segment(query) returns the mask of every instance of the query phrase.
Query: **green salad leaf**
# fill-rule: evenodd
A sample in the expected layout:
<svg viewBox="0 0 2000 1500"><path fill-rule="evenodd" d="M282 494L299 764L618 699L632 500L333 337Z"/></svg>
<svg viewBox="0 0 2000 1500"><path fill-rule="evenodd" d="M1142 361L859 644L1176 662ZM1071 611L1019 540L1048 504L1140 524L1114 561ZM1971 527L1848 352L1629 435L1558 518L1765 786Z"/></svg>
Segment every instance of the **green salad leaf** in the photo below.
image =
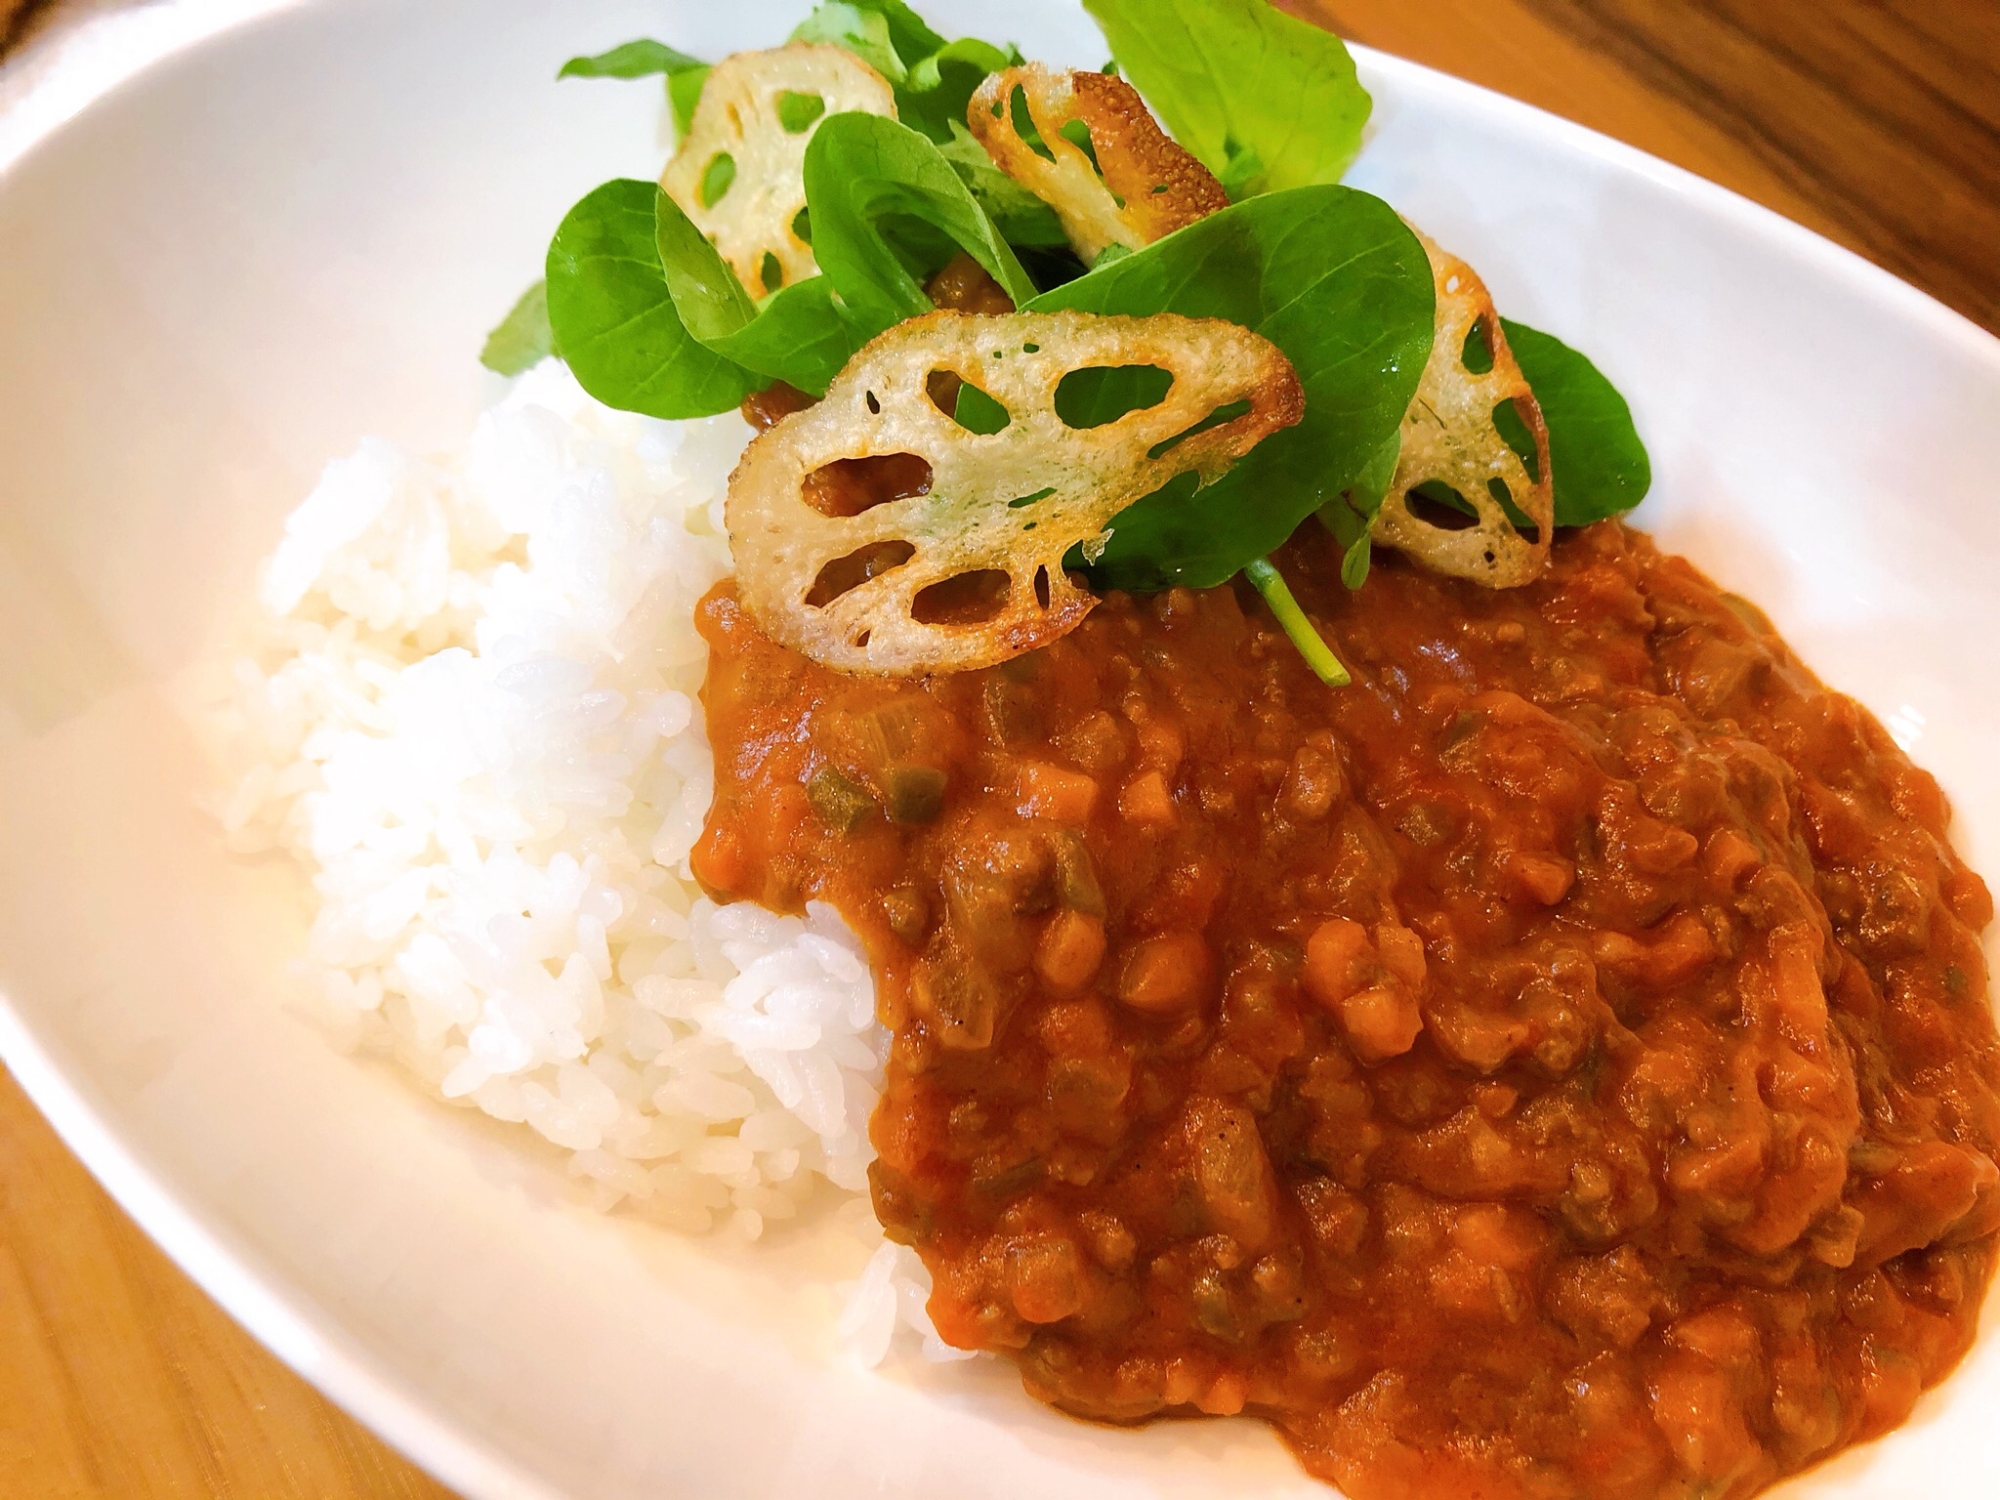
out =
<svg viewBox="0 0 2000 1500"><path fill-rule="evenodd" d="M954 121L949 139L938 146L941 153L961 177L975 199L1010 245L1018 249L1066 250L1070 242L1058 216L1048 204L1000 170L962 121Z"/></svg>
<svg viewBox="0 0 2000 1500"><path fill-rule="evenodd" d="M601 54L571 58L558 72L559 80L574 77L630 79L678 72L708 66L699 60L656 40L640 39L619 45Z"/></svg>
<svg viewBox="0 0 2000 1500"><path fill-rule="evenodd" d="M933 308L920 283L961 249L972 255L1020 306L1038 293L1013 251L939 148L920 132L884 117L848 112L824 121L806 148L804 172L815 258L855 322L871 336Z"/></svg>
<svg viewBox="0 0 2000 1500"><path fill-rule="evenodd" d="M1371 528L1392 483L1402 451L1401 425L1369 459L1347 490L1320 508L1318 517L1343 546L1342 582L1350 590L1359 590L1365 583L1372 564Z"/></svg>
<svg viewBox="0 0 2000 1500"><path fill-rule="evenodd" d="M573 58L560 69L558 80L573 77L631 79L664 74L677 135L685 136L711 66L658 41L642 39L623 44L598 55Z"/></svg>
<svg viewBox="0 0 2000 1500"><path fill-rule="evenodd" d="M886 23L891 41L904 61L913 66L920 59L931 56L946 47L947 39L933 29L903 0L851 0L852 8L878 14Z"/></svg>
<svg viewBox="0 0 2000 1500"><path fill-rule="evenodd" d="M888 20L879 10L848 3L844 0L826 0L793 31L790 41L827 44L843 48L866 62L893 85L902 85L908 78L907 67L892 40Z"/></svg>
<svg viewBox="0 0 2000 1500"><path fill-rule="evenodd" d="M1264 0L1084 0L1085 7L1100 24L1126 76L1180 141L1240 198L1263 192L1338 181L1357 153L1371 104L1342 41L1330 32L1280 12Z"/></svg>
<svg viewBox="0 0 2000 1500"><path fill-rule="evenodd" d="M1556 525L1577 526L1616 516L1640 504L1651 486L1650 460L1623 396L1587 357L1550 335L1503 317L1501 323L1509 346L1535 394L1548 427Z"/></svg>
<svg viewBox="0 0 2000 1500"><path fill-rule="evenodd" d="M706 416L732 409L768 382L700 343L686 329L669 292L656 240L655 183L620 178L595 189L571 210L556 233L547 257L547 302L551 325L565 358L585 391L608 405L668 420Z"/></svg>
<svg viewBox="0 0 2000 1500"><path fill-rule="evenodd" d="M1302 424L1268 438L1217 483L1196 490L1190 476L1123 512L1095 576L1105 586L1150 591L1177 584L1200 587L1219 584L1280 545L1306 516L1353 490L1397 434L1430 352L1436 304L1424 249L1393 209L1373 196L1339 186L1315 186L1266 195L1232 207L1036 299L1029 308L1137 315L1166 312L1226 319L1264 334L1291 358L1308 401ZM1107 420L1145 397L1136 376L1123 372L1099 382L1083 418ZM1364 537L1367 516L1356 515Z"/></svg>
<svg viewBox="0 0 2000 1500"><path fill-rule="evenodd" d="M866 340L897 323L933 310L921 282L961 249L971 254L1021 304L1038 289L950 162L922 134L883 117L847 112L822 121L807 149L804 173L815 252L823 271L757 303L679 205L651 184L623 181L606 184L571 211L549 252L549 311L552 330L586 390L608 404L660 416L712 414L779 379L817 396Z"/></svg>
<svg viewBox="0 0 2000 1500"><path fill-rule="evenodd" d="M505 318L488 336L479 357L486 368L507 377L519 375L558 351L548 312L546 280L537 282L525 292Z"/></svg>
<svg viewBox="0 0 2000 1500"><path fill-rule="evenodd" d="M689 131L711 68L705 66L669 75L667 88L677 140L685 137Z"/></svg>
<svg viewBox="0 0 2000 1500"><path fill-rule="evenodd" d="M951 140L954 129L963 129L972 96L988 75L1022 63L1021 54L1011 47L1004 49L974 38L955 41L912 65L906 86L898 92L899 118L941 144Z"/></svg>
<svg viewBox="0 0 2000 1500"><path fill-rule="evenodd" d="M941 145L951 142L954 124L962 126L971 96L988 74L1022 62L1020 52L975 39L947 40L921 20L902 0L826 0L794 31L792 39L840 45L873 66L894 86L899 119Z"/></svg>
<svg viewBox="0 0 2000 1500"><path fill-rule="evenodd" d="M669 195L660 191L655 198L656 241L669 293L686 329L702 344L752 372L818 396L866 339L849 320L825 276L812 277L784 288L758 305L710 242Z"/></svg>
<svg viewBox="0 0 2000 1500"><path fill-rule="evenodd" d="M990 72L1020 63L1019 52L973 39L947 40L900 0L826 0L793 35L849 49L892 81L901 121L850 113L818 121L804 161L810 237L822 272L758 302L674 201L647 182L608 182L572 209L550 247L547 282L529 292L488 339L482 361L512 375L559 349L587 391L608 404L671 419L723 412L776 379L817 396L869 338L932 308L923 281L960 250L970 253L1024 310L1217 317L1263 332L1291 358L1308 398L1303 422L1266 440L1217 483L1200 488L1191 474L1124 511L1093 574L1100 588L1212 587L1248 568L1273 599L1285 592L1267 557L1315 511L1343 548L1342 581L1359 589L1370 570L1370 527L1396 470L1402 422L1429 354L1435 305L1428 262L1415 236L1385 202L1335 184L1355 154L1371 105L1341 41L1258 0L1087 0L1128 76L1177 137L1222 178L1235 205L1138 252L1104 256L1086 274L1051 208L997 168L963 123L969 97ZM1558 525L1581 525L1630 510L1650 487L1650 464L1624 399L1587 358L1551 336L1507 320L1507 338L1548 420ZM663 43L640 41L567 63L561 77L667 76L677 122L684 132L709 68ZM1057 397L1066 421L1087 428L1163 397L1164 371L1126 368L1075 373ZM1005 424L1005 413L967 386L957 416L976 431ZM1510 408L1495 420L1533 466L1531 441Z"/></svg>

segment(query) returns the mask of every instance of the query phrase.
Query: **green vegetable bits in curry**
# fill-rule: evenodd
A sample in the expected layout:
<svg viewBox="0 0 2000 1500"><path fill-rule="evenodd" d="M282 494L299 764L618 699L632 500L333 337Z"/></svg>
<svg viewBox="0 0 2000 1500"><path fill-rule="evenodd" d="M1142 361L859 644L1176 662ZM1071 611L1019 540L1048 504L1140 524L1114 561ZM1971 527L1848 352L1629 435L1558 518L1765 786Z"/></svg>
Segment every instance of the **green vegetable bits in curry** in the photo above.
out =
<svg viewBox="0 0 2000 1500"><path fill-rule="evenodd" d="M1107 551L1088 565L1095 585L1140 591L1219 584L1275 550L1308 516L1320 515L1347 551L1343 577L1355 588L1366 578L1370 527L1395 469L1400 430L1432 348L1436 295L1422 244L1387 203L1337 183L1358 152L1371 104L1339 39L1256 0L1086 0L1127 78L1175 137L1228 188L1234 207L1088 269L1071 254L1051 208L996 168L965 128L967 103L987 75L1021 63L1015 47L942 37L899 0L836 0L810 13L793 39L837 46L868 63L893 87L898 119L854 113L808 118L799 235L810 243L819 273L755 300L684 211L650 182L614 181L586 196L563 221L548 252L546 291L532 290L488 342L486 363L509 374L558 349L588 392L608 404L667 419L714 415L779 382L816 397L870 338L932 308L924 284L957 255L967 255L1024 310L1214 316L1257 330L1293 361L1307 396L1304 422L1267 440L1222 478L1201 488L1189 474L1119 515ZM1546 420L1557 526L1575 526L1625 512L1646 495L1650 466L1623 398L1581 352L1510 319L1505 336ZM685 135L708 65L658 41L637 41L564 66L562 77L665 77L676 126ZM1095 372L1069 395L1080 425L1095 425L1158 397L1132 372ZM1533 444L1512 408L1495 412L1495 425L1532 466ZM980 393L966 394L960 419L978 426Z"/></svg>

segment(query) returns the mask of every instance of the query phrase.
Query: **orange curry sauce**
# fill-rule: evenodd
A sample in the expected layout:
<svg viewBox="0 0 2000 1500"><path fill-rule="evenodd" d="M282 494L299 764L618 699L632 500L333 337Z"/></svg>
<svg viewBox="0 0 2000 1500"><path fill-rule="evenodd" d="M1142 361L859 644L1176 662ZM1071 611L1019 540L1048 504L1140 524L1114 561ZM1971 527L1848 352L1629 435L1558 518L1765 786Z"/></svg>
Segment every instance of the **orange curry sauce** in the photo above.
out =
<svg viewBox="0 0 2000 1500"><path fill-rule="evenodd" d="M1383 558L1361 592L1337 586L1338 556L1310 525L1281 561L1356 681L1323 687L1245 588L1108 598L1071 637L998 670L901 683L836 675L770 643L723 585L701 607L718 795L694 867L715 894L795 911L809 898L833 901L866 941L893 1050L874 1130L878 1216L935 1274L932 1315L947 1341L1013 1357L1033 1395L1086 1418L1249 1412L1277 1424L1308 1468L1364 1499L1739 1497L1897 1423L1969 1346L2000 1226L2000 1064L1979 937L1994 911L1987 889L1949 848L1945 799L1862 708L1819 685L1757 613L1618 523L1563 537L1540 583L1494 594Z"/></svg>

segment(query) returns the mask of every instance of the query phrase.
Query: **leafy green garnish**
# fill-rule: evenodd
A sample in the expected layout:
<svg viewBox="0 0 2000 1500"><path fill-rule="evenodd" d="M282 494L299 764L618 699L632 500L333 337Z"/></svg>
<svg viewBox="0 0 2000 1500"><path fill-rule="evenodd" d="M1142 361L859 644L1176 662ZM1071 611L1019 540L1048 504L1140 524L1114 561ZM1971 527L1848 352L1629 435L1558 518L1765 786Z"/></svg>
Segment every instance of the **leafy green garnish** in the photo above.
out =
<svg viewBox="0 0 2000 1500"><path fill-rule="evenodd" d="M549 317L546 281L537 281L519 300L503 320L488 336L480 356L481 363L487 368L507 377L517 376L558 351Z"/></svg>
<svg viewBox="0 0 2000 1500"><path fill-rule="evenodd" d="M819 395L866 339L847 317L825 276L812 277L783 289L758 306L711 243L670 196L660 191L655 198L656 242L669 294L688 332L706 347L768 380L783 380L808 394Z"/></svg>
<svg viewBox="0 0 2000 1500"><path fill-rule="evenodd" d="M941 144L950 139L955 127L963 129L972 95L989 74L1020 64L1023 60L1017 49L1002 48L974 39L960 39L911 65L907 84L898 94L899 118Z"/></svg>
<svg viewBox="0 0 2000 1500"><path fill-rule="evenodd" d="M1262 596L1273 615L1308 665L1330 687L1344 687L1351 683L1351 676L1298 604L1277 568L1266 557L1249 561L1242 571Z"/></svg>
<svg viewBox="0 0 2000 1500"><path fill-rule="evenodd" d="M1355 156L1371 106L1344 45L1334 34L1280 12L1264 0L1083 0L1109 40L1123 70L1174 135L1240 198L1267 191L1337 182Z"/></svg>
<svg viewBox="0 0 2000 1500"><path fill-rule="evenodd" d="M666 419L708 416L730 410L768 382L697 342L686 329L670 295L656 243L655 183L620 178L597 188L571 210L556 233L547 257L547 296L550 321L567 362L586 392L608 405Z"/></svg>
<svg viewBox="0 0 2000 1500"><path fill-rule="evenodd" d="M908 70L891 39L889 21L879 10L848 3L844 0L826 0L793 31L790 41L835 45L846 50L865 61L893 85L901 85L907 80Z"/></svg>
<svg viewBox="0 0 2000 1500"><path fill-rule="evenodd" d="M704 66L669 75L667 86L670 106L675 125L676 139L684 138L691 128L693 117L701 99L703 88L712 69Z"/></svg>
<svg viewBox="0 0 2000 1500"><path fill-rule="evenodd" d="M558 79L575 77L631 79L664 74L677 135L685 136L711 66L658 41L642 39L623 44L599 55L573 58L560 69Z"/></svg>
<svg viewBox="0 0 2000 1500"><path fill-rule="evenodd" d="M1651 485L1649 454L1636 431L1627 401L1587 357L1552 336L1503 317L1502 326L1509 345L1542 410L1548 429L1554 488L1555 523L1559 526L1579 526L1618 515L1641 503Z"/></svg>
<svg viewBox="0 0 2000 1500"><path fill-rule="evenodd" d="M951 142L954 125L963 125L971 96L988 74L1022 62L1019 51L974 39L946 40L899 0L826 0L794 31L792 40L840 45L871 65L894 86L899 119L941 145Z"/></svg>
<svg viewBox="0 0 2000 1500"><path fill-rule="evenodd" d="M1432 342L1435 302L1428 260L1414 235L1386 202L1336 185L1266 195L1232 207L1035 300L1029 309L1141 315L1163 312L1222 318L1262 333L1290 358L1304 387L1307 407L1301 424L1268 438L1216 483L1197 490L1187 478L1121 513L1096 575L1102 585L1148 592L1179 583L1199 588L1219 584L1281 545L1304 517L1353 490L1397 432L1418 384ZM1130 405L1134 392L1107 381L1101 400ZM1374 506L1355 518L1362 535Z"/></svg>
<svg viewBox="0 0 2000 1500"><path fill-rule="evenodd" d="M1004 238L1015 248L1068 249L1069 240L1058 216L1048 204L1000 170L964 123L954 120L950 136L939 148Z"/></svg>
<svg viewBox="0 0 2000 1500"><path fill-rule="evenodd" d="M1348 590L1359 590L1365 583L1372 563L1371 527L1393 481L1401 453L1402 435L1400 426L1369 459L1346 491L1320 508L1319 517L1344 548L1341 579Z"/></svg>
<svg viewBox="0 0 2000 1500"><path fill-rule="evenodd" d="M632 79L662 74L669 74L707 66L699 60L655 40L640 39L623 44L597 55L572 58L559 70L558 79L577 77Z"/></svg>
<svg viewBox="0 0 2000 1500"><path fill-rule="evenodd" d="M919 132L884 117L849 112L827 119L813 136L805 155L804 178L811 217L815 258L854 319L870 336L933 309L920 281L961 249L972 255L1019 306L1038 292L1013 252L939 148Z"/></svg>
<svg viewBox="0 0 2000 1500"><path fill-rule="evenodd" d="M847 112L822 121L807 149L804 174L814 249L823 271L756 303L712 245L671 198L649 185L624 182L601 187L572 211L550 252L550 320L582 384L605 403L658 415L697 415L723 410L777 379L817 396L866 340L906 319L933 310L921 282L961 249L972 255L1019 304L1036 295L1035 285L940 149L919 133L883 117Z"/></svg>
<svg viewBox="0 0 2000 1500"><path fill-rule="evenodd" d="M937 53L947 45L947 40L932 28L903 0L852 0L853 8L875 13L885 21L890 39L904 61L913 66L919 60Z"/></svg>
<svg viewBox="0 0 2000 1500"><path fill-rule="evenodd" d="M1083 275L1053 209L999 170L963 124L968 99L986 75L1020 61L1019 52L971 39L948 41L900 0L827 0L793 35L846 48L882 72L895 89L901 122L855 113L808 120L803 227L823 272L757 302L677 205L647 182L607 183L573 209L551 247L547 286L530 292L488 340L485 362L513 374L560 347L586 389L609 404L668 418L719 413L775 379L817 396L868 338L932 308L922 283L958 250L968 251L1024 310L1217 317L1263 332L1289 356L1307 392L1305 420L1263 442L1219 482L1201 489L1189 475L1122 513L1093 575L1101 588L1211 587L1245 570L1328 681L1339 668L1267 560L1304 517L1317 511L1343 547L1342 581L1359 589L1370 570L1369 529L1396 471L1402 421L1429 353L1434 305L1428 261L1414 236L1381 200L1333 185L1354 156L1371 106L1341 41L1258 0L1086 0L1129 76L1179 139L1220 177L1236 205L1137 253L1109 254ZM1549 336L1508 321L1507 336L1548 420L1558 525L1587 524L1635 506L1650 485L1650 466L1624 400L1585 357ZM666 77L683 132L709 69L660 42L637 42L565 65L562 77ZM1064 383L1064 418L1085 427L1158 399L1159 370L1083 371ZM1006 412L967 385L956 416L976 432L1004 427ZM1508 407L1494 419L1534 465L1526 428Z"/></svg>
<svg viewBox="0 0 2000 1500"><path fill-rule="evenodd" d="M1265 168L1261 155L1252 147L1238 145L1233 147L1221 171L1216 174L1225 192L1232 202L1241 202L1263 190Z"/></svg>

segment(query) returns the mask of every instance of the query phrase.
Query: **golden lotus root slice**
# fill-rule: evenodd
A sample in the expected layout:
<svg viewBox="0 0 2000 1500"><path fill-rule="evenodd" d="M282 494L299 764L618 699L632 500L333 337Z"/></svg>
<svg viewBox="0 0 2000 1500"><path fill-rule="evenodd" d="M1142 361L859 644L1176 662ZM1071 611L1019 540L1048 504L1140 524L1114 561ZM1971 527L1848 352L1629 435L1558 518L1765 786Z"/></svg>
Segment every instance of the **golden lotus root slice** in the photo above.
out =
<svg viewBox="0 0 2000 1500"><path fill-rule="evenodd" d="M1090 265L1113 244L1136 250L1230 205L1223 187L1196 158L1166 136L1135 89L1124 80L1101 73L1055 71L1036 63L990 75L971 99L967 124L1000 169L1053 207L1078 254ZM1029 116L1049 156L1037 152L1017 130L1013 104L1016 88L1022 92ZM1077 123L1087 127L1096 162L1062 130Z"/></svg>
<svg viewBox="0 0 2000 1500"><path fill-rule="evenodd" d="M898 325L863 348L833 382L823 402L786 418L751 444L730 483L725 515L745 606L770 637L822 664L860 674L904 676L985 668L1048 644L1074 628L1097 602L1063 570L1072 547L1100 556L1117 513L1189 470L1213 481L1265 437L1300 420L1305 399L1289 360L1262 336L1230 323L1165 315L1135 319L1078 313L978 315L939 311ZM1071 427L1057 411L1057 389L1073 371L1136 368L1165 370L1173 382L1160 402L1093 427ZM983 435L960 424L932 398L942 373L977 388L1007 413L1004 429ZM1243 409L1200 432L1193 429L1238 406Z"/></svg>
<svg viewBox="0 0 2000 1500"><path fill-rule="evenodd" d="M877 71L840 47L799 43L772 50L733 54L717 64L705 82L689 129L662 175L661 186L714 245L752 296L762 297L818 273L811 246L796 233L796 220L806 204L802 169L807 146L820 121L842 112L896 116L892 86Z"/></svg>
<svg viewBox="0 0 2000 1500"><path fill-rule="evenodd" d="M1532 581L1546 565L1553 531L1553 492L1549 439L1541 409L1508 346L1493 300L1475 272L1419 233L1434 272L1437 305L1435 341L1415 398L1401 426L1402 448L1394 478L1373 527L1374 540L1406 552L1432 570L1499 589ZM1495 425L1495 411L1510 402L1533 442L1537 457L1533 473ZM1446 486L1477 512L1476 519L1413 492L1430 482ZM1477 329L1491 357L1491 368L1480 374L1468 365L1468 341ZM1496 486L1531 524L1529 536L1509 517Z"/></svg>

